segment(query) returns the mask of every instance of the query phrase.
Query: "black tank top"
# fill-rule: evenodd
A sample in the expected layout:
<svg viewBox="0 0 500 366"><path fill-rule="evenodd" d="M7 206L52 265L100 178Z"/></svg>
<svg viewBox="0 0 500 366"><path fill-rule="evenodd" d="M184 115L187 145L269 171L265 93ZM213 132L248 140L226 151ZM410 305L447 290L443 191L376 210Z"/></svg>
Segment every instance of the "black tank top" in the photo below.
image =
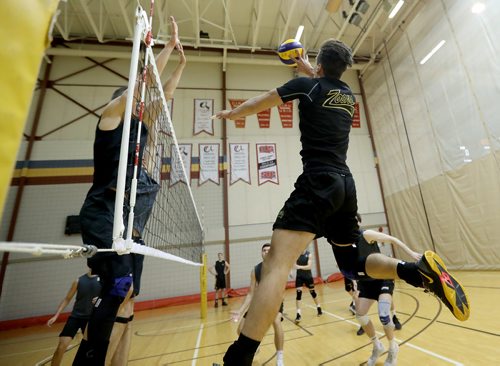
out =
<svg viewBox="0 0 500 366"><path fill-rule="evenodd" d="M306 251L306 252L300 255L296 263L297 265L304 266L308 264L309 258L310 256L310 252ZM307 270L297 269L297 277L307 277L312 276L312 272L311 270Z"/></svg>
<svg viewBox="0 0 500 366"><path fill-rule="evenodd" d="M76 297L74 306L72 311L71 316L78 318L89 319L92 312L93 306L92 299L100 295L101 289L101 284L99 276L89 276L86 274L79 277L77 287Z"/></svg>
<svg viewBox="0 0 500 366"><path fill-rule="evenodd" d="M257 284L260 283L261 277L262 266L263 262L261 262L254 267L254 272Z"/></svg>
<svg viewBox="0 0 500 366"><path fill-rule="evenodd" d="M122 134L123 130L123 120L116 129L108 131L100 130L97 124L94 145L94 167L93 184L87 196L93 196L102 194L108 189L112 189L116 188ZM136 117L132 117L130 128L130 135L128 153L127 168L126 191L130 186L130 181L133 170L134 155L137 136L137 130L139 121ZM139 156L139 161L142 162L143 153L147 142L147 137L148 133L146 125L142 123Z"/></svg>
<svg viewBox="0 0 500 366"><path fill-rule="evenodd" d="M221 277L225 276L224 270L225 268L225 261L221 261L217 260L215 264L215 268L217 275L217 276Z"/></svg>

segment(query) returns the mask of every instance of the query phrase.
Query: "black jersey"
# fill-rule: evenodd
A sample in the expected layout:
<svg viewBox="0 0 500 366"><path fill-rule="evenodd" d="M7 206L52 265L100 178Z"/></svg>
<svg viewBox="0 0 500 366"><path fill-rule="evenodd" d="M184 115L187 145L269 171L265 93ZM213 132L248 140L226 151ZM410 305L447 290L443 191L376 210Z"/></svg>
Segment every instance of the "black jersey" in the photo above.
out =
<svg viewBox="0 0 500 366"><path fill-rule="evenodd" d="M100 295L101 289L101 284L99 276L90 276L86 274L79 277L78 280L75 302L71 315L76 318L89 319L92 312L93 306L92 299Z"/></svg>
<svg viewBox="0 0 500 366"><path fill-rule="evenodd" d="M96 130L93 150L94 156L94 167L93 184L88 193L87 197L101 194L107 190L116 188L122 135L123 129L123 121L116 129L107 131L99 129L98 124ZM138 125L139 121L136 117L132 117L130 127L130 135L128 152L127 175L126 190L130 185L130 179L132 175ZM147 142L148 129L144 123L141 128L141 134L139 156L139 161L142 162L143 152Z"/></svg>
<svg viewBox="0 0 500 366"><path fill-rule="evenodd" d="M216 275L219 277L221 277L225 276L224 270L225 272L225 260L219 261L218 259L215 264Z"/></svg>
<svg viewBox="0 0 500 366"><path fill-rule="evenodd" d="M296 264L302 266L306 266L308 263L310 256L310 251L306 251L300 255L296 262ZM297 269L296 277L312 277L312 272L311 270L307 270Z"/></svg>
<svg viewBox="0 0 500 366"><path fill-rule="evenodd" d="M283 102L299 99L299 112L302 149L300 153L305 168L318 162L323 166L330 166L343 171L350 172L346 162L346 157L349 140L349 133L351 128L354 111L355 99L348 85L339 80L324 77L318 78L312 78L299 77L288 82L276 89Z"/></svg>

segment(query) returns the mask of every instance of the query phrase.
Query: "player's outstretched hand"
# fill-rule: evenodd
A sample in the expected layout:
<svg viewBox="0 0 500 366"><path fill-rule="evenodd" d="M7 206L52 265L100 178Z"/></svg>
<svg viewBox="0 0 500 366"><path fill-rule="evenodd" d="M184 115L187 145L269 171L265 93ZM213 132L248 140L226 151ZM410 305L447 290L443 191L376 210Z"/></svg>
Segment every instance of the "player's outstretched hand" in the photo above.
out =
<svg viewBox="0 0 500 366"><path fill-rule="evenodd" d="M231 119L230 114L231 116L231 110L223 110L219 112L218 112L210 118L213 119Z"/></svg>
<svg viewBox="0 0 500 366"><path fill-rule="evenodd" d="M302 57L299 55L300 56L293 58L296 63L297 71L305 74L311 77L314 77L314 69L307 59L307 55L306 57Z"/></svg>

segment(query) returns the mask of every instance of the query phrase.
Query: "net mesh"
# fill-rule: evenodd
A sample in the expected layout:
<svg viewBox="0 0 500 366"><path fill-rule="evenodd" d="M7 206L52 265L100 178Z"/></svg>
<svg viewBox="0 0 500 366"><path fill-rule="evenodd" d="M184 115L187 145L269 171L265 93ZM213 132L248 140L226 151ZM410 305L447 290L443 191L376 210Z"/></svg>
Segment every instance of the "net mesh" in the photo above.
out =
<svg viewBox="0 0 500 366"><path fill-rule="evenodd" d="M134 95L134 113L142 122L135 127L131 125L130 144L145 143L141 162L140 155L138 161L129 156L129 166L136 164L137 187L134 201L134 183L130 184L130 195L126 191L124 213L133 215L133 227L132 238L141 236L146 246L195 262L200 262L203 246L203 231L187 176L186 169L181 162L186 160L179 148L160 78L155 63L155 59L150 47L142 47L138 73L139 74L138 91ZM147 141L137 137L144 133L142 129L147 129ZM125 222L132 222L130 218L124 217ZM138 145L136 151L142 149ZM144 87L144 93L140 92Z"/></svg>

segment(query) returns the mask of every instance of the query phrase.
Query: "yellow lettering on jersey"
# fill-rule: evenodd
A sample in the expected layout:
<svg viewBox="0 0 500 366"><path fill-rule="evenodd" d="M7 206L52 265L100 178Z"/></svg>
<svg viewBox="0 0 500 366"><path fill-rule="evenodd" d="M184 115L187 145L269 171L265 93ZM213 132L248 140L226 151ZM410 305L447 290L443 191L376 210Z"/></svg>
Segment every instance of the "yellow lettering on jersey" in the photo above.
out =
<svg viewBox="0 0 500 366"><path fill-rule="evenodd" d="M329 108L345 110L352 117L354 113L354 97L351 95L342 93L340 90L336 89L337 90L330 90L327 95L329 96L325 101L322 106L326 108Z"/></svg>

